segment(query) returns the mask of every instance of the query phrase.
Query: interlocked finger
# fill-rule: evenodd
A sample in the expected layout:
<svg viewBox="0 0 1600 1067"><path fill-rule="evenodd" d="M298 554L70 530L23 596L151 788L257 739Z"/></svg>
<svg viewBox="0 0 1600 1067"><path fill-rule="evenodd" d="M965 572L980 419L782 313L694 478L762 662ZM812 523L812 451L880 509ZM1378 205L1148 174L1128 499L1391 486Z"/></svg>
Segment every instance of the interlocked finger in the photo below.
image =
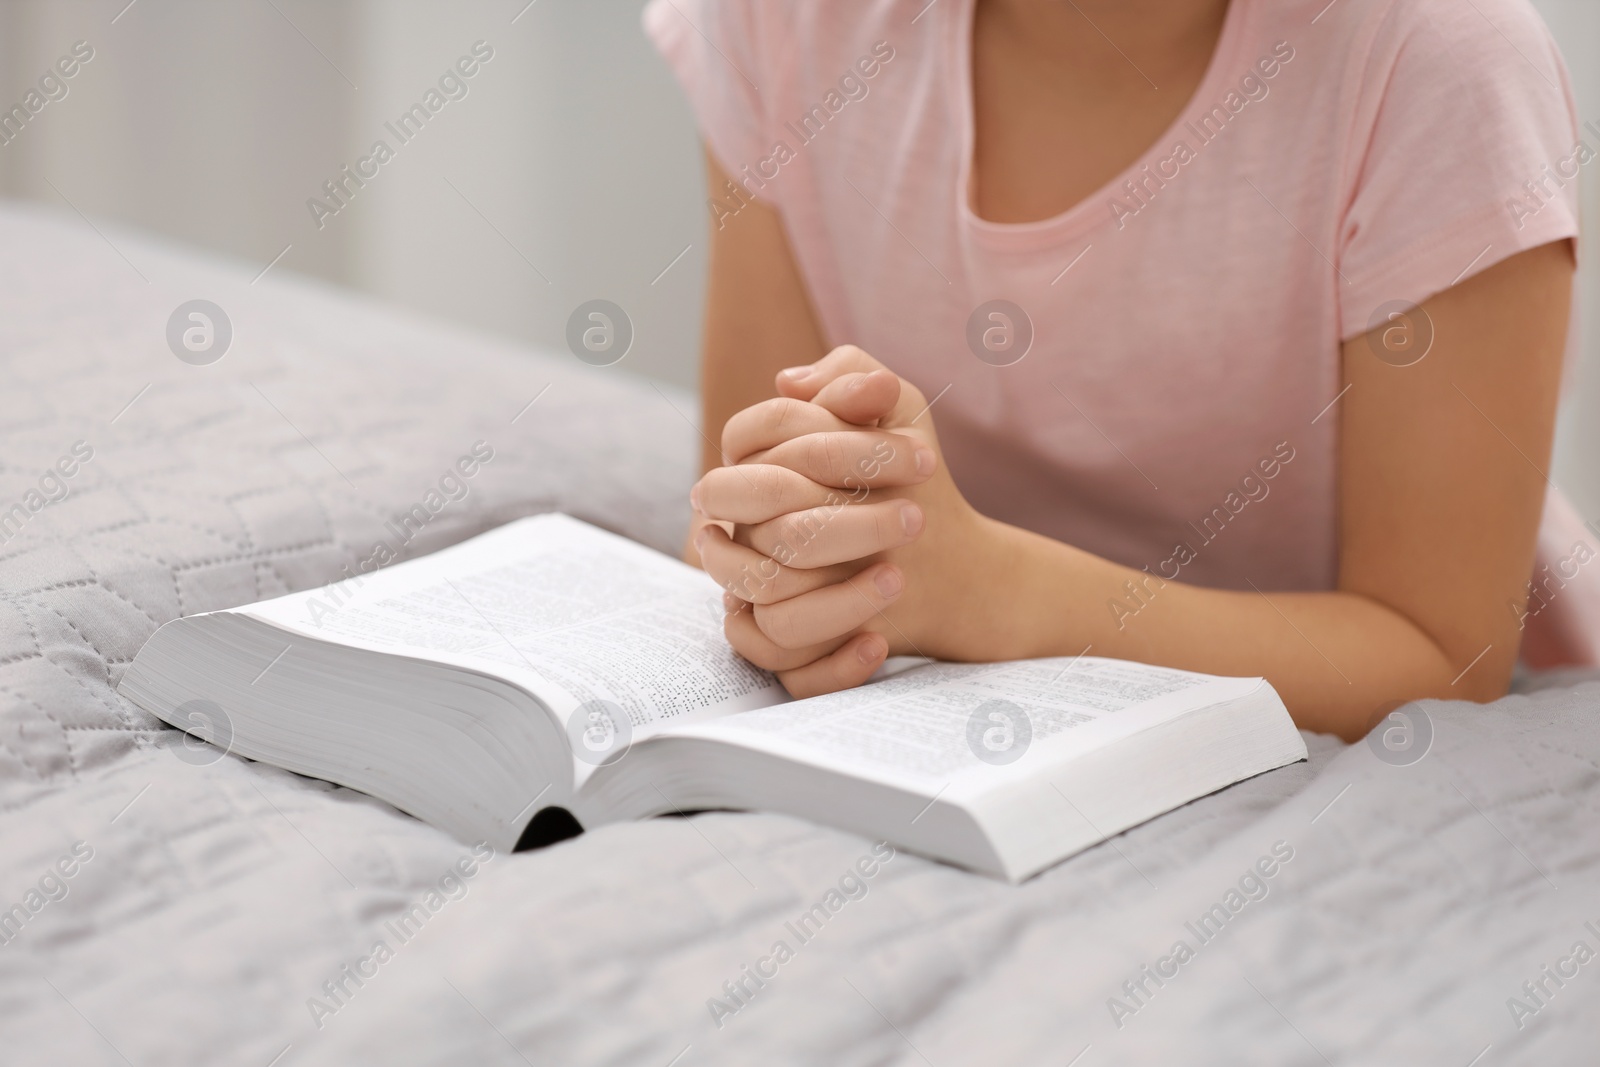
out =
<svg viewBox="0 0 1600 1067"><path fill-rule="evenodd" d="M729 612L724 618L724 632L733 649L754 665L770 671L786 671L802 667L833 653L849 639L848 634L816 645L795 649L786 649L776 644L760 630L750 609Z"/></svg>
<svg viewBox="0 0 1600 1067"><path fill-rule="evenodd" d="M894 564L881 563L866 568L847 581L834 584L776 603L754 606L752 613L760 631L781 648L807 648L852 633L879 614L885 607L899 597L904 588L904 578Z"/></svg>
<svg viewBox="0 0 1600 1067"><path fill-rule="evenodd" d="M881 633L867 632L855 636L829 655L798 668L777 673L779 680L793 697L800 699L855 687L866 682L888 657L888 642Z"/></svg>
<svg viewBox="0 0 1600 1067"><path fill-rule="evenodd" d="M790 469L776 465L751 463L737 466L713 468L692 488L690 495L691 505L702 515L715 520L748 524L768 521L787 513L843 503L853 498L864 498L866 490L850 493L817 483Z"/></svg>
<svg viewBox="0 0 1600 1067"><path fill-rule="evenodd" d="M757 403L734 414L723 427L721 447L725 462L732 464L746 461L760 453L786 441L809 434L860 428L842 420L823 407L796 399L779 397Z"/></svg>
<svg viewBox="0 0 1600 1067"><path fill-rule="evenodd" d="M927 481L937 467L937 458L932 448L912 435L873 430L852 429L844 431L813 433L780 443L751 457L756 462L786 467L819 484L854 491L864 486L872 488L913 486Z"/></svg>
<svg viewBox="0 0 1600 1067"><path fill-rule="evenodd" d="M725 590L741 600L754 604L776 603L847 579L861 569L859 562L809 569L799 569L783 566L768 556L732 540L720 526L709 525L696 543L704 569Z"/></svg>
<svg viewBox="0 0 1600 1067"><path fill-rule="evenodd" d="M788 568L811 569L857 560L910 543L921 533L925 522L921 507L911 501L892 499L862 504L825 507L790 513L768 522L737 526L733 539Z"/></svg>

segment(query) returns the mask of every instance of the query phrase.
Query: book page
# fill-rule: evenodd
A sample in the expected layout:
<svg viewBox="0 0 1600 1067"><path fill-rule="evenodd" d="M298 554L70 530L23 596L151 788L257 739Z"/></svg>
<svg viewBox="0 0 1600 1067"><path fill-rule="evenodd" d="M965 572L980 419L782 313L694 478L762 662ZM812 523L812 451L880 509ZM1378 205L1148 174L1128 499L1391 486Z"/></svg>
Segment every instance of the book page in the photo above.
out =
<svg viewBox="0 0 1600 1067"><path fill-rule="evenodd" d="M718 738L823 765L848 765L886 780L924 790L972 775L988 780L1014 766L1022 773L1043 759L1058 760L1112 742L1155 723L1255 688L1259 679L1227 679L1115 660L1079 658L1037 660L986 666L940 664L918 667L860 688L742 714L671 732Z"/></svg>
<svg viewBox="0 0 1600 1067"><path fill-rule="evenodd" d="M595 699L607 701L625 710L636 738L650 734L657 724L756 706L787 698L771 676L734 655L723 636L720 588L703 572L563 515L522 520L455 547L336 586L253 605L248 613L317 638L465 666L524 684L564 721L573 709Z"/></svg>

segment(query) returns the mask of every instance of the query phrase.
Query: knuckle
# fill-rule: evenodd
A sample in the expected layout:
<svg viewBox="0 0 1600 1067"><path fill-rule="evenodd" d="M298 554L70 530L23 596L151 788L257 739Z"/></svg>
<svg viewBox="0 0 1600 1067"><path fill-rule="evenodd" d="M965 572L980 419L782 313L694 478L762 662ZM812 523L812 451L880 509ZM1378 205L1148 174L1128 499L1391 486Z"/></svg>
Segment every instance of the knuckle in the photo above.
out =
<svg viewBox="0 0 1600 1067"><path fill-rule="evenodd" d="M775 605L757 605L755 609L755 621L760 630L772 643L780 648L792 650L803 646L804 642L800 640L794 611L792 606L780 603Z"/></svg>
<svg viewBox="0 0 1600 1067"><path fill-rule="evenodd" d="M765 554L781 568L795 566L795 549L780 537L775 539Z"/></svg>
<svg viewBox="0 0 1600 1067"><path fill-rule="evenodd" d="M807 472L818 476L827 470L831 448L829 440L830 434L811 434L801 439L800 458Z"/></svg>
<svg viewBox="0 0 1600 1067"><path fill-rule="evenodd" d="M724 578L717 575L712 576L717 577L724 590L744 601L751 602L751 597L756 594L755 583L753 577L746 568L740 567L738 571ZM725 567L723 573L728 574Z"/></svg>
<svg viewBox="0 0 1600 1067"><path fill-rule="evenodd" d="M800 515L796 513L788 513L772 521L769 525L771 534L775 539L777 543L792 547L799 541L803 539L804 529L800 519Z"/></svg>
<svg viewBox="0 0 1600 1067"><path fill-rule="evenodd" d="M761 606L775 603L785 598L779 595L777 590L772 582L752 577L743 596L751 605Z"/></svg>
<svg viewBox="0 0 1600 1067"><path fill-rule="evenodd" d="M778 581L783 571L774 563L771 567L761 567L753 569L747 566L741 570L741 584L744 590L740 595L751 604L761 604L770 603L783 599Z"/></svg>
<svg viewBox="0 0 1600 1067"><path fill-rule="evenodd" d="M840 472L850 470L848 440L844 435L835 433L816 435L821 438L821 458L824 464L821 469L825 474L827 481L833 481Z"/></svg>
<svg viewBox="0 0 1600 1067"><path fill-rule="evenodd" d="M780 397L763 401L760 406L761 428L767 435L777 435L788 422L798 414L802 402L790 398Z"/></svg>
<svg viewBox="0 0 1600 1067"><path fill-rule="evenodd" d="M815 554L815 543L823 530L823 524L816 512L808 511L789 513L776 521L775 534L778 544L784 546L789 557L781 562L789 566L805 568Z"/></svg>
<svg viewBox="0 0 1600 1067"><path fill-rule="evenodd" d="M768 467L761 472L754 482L757 503L763 511L773 514L781 514L785 509L784 505L788 496L788 481L782 468Z"/></svg>
<svg viewBox="0 0 1600 1067"><path fill-rule="evenodd" d="M778 649L753 627L748 628L739 621L743 613L725 616L724 633L734 651L757 667L767 670L775 670L782 666Z"/></svg>

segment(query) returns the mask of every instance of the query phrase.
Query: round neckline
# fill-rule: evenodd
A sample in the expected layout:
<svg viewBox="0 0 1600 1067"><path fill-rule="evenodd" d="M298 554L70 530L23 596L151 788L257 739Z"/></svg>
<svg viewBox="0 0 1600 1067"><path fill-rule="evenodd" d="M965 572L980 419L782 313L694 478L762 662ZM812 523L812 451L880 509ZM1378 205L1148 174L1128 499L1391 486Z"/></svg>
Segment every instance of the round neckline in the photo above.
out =
<svg viewBox="0 0 1600 1067"><path fill-rule="evenodd" d="M973 208L971 194L976 142L976 115L973 73L973 47L976 0L960 0L949 23L959 115L961 160L955 190L957 214L966 228L989 243L1006 246L1037 246L1085 232L1109 217L1095 214L1097 206L1103 213L1107 199L1118 194L1125 182L1151 162L1164 156L1204 102L1207 110L1215 103L1222 85L1228 80L1242 37L1243 10L1251 0L1231 0L1205 73L1181 111L1138 157L1103 184L1060 213L1043 219L1023 222L997 222L980 217Z"/></svg>

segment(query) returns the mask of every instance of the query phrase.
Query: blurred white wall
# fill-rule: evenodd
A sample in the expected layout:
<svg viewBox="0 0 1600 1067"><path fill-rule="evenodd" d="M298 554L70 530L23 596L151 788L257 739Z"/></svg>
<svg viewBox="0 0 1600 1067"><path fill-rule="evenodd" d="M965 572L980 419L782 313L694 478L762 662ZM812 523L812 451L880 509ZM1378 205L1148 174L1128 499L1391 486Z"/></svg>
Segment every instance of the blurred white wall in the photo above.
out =
<svg viewBox="0 0 1600 1067"><path fill-rule="evenodd" d="M96 55L16 141L0 148L0 194L74 206L92 220L141 226L263 266L288 247L275 269L306 272L492 331L560 349L567 316L581 301L603 296L627 309L637 337L621 368L686 385L695 382L707 220L694 122L672 78L638 29L642 0L255 0L24 0L0 0L0 101L12 102L79 38L91 42ZM1600 517L1600 280L1593 252L1600 234L1600 167L1583 171L1587 258L1583 280L1584 355L1559 428L1556 476L1588 518ZM467 83L467 96L450 102L319 230L304 204L345 166L355 164L393 121L481 38L495 53ZM1567 54L1583 118L1600 124L1600 0L1534 0Z"/></svg>
<svg viewBox="0 0 1600 1067"><path fill-rule="evenodd" d="M1579 280L1580 355L1558 425L1554 477L1586 518L1600 521L1600 269L1595 256L1600 247L1600 163L1592 163L1581 171L1581 215L1583 254ZM1577 101L1580 122L1591 122L1600 128L1600 0L1533 0L1564 52Z"/></svg>
<svg viewBox="0 0 1600 1067"><path fill-rule="evenodd" d="M690 386L696 375L707 219L695 125L680 92L639 28L639 0L135 0L0 0L0 100L15 101L78 39L89 41L96 54L14 142L0 147L0 193L76 208L95 221L137 225L264 266L288 246L276 268L306 272L489 330L561 348L568 314L583 301L601 296L622 305L635 323L635 341L621 368ZM481 39L494 51L465 87L336 214L318 228L304 203L381 138L397 144L384 127L417 101Z"/></svg>

